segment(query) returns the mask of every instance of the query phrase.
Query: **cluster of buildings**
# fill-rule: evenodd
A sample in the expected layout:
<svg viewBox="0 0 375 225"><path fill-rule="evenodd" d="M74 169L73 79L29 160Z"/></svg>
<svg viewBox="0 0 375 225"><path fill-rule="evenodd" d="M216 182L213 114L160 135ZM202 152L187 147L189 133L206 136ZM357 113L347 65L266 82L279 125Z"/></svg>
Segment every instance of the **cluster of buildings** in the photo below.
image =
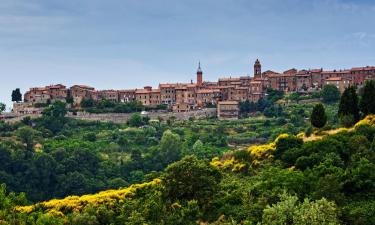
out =
<svg viewBox="0 0 375 225"><path fill-rule="evenodd" d="M64 101L70 98L73 107L79 107L83 99L91 99L95 101L99 101L104 99L115 102L124 102L139 101L145 106L151 106L166 105L175 112L184 112L205 107L212 105L217 105L223 118L235 117L238 113L238 103L244 101L250 101L255 102L264 97L268 88L288 92L299 92L306 93L320 90L324 85L331 84L335 85L341 91L351 85L362 86L366 80L375 79L375 67L360 67L347 70L338 70L326 71L322 69L315 69L303 70L291 69L280 73L269 70L262 72L261 62L257 59L253 67L253 76L246 76L222 78L215 82L203 81L203 74L200 63L196 74L196 82L184 83L161 83L156 90L150 86L146 86L140 89L116 90L95 90L95 88L84 85L75 85L69 88L60 84L43 87L32 88L24 94L24 102L31 106L37 104L44 104L56 101Z"/></svg>

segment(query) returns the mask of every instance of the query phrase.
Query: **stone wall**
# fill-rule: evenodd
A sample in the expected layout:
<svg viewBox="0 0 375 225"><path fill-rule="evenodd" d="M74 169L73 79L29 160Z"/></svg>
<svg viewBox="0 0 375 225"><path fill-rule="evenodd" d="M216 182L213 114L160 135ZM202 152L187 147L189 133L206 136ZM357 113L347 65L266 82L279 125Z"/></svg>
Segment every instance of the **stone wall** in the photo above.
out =
<svg viewBox="0 0 375 225"><path fill-rule="evenodd" d="M201 118L214 117L217 115L216 108L207 108L205 109L181 113L173 112L150 112L146 115L151 119L157 119L161 118L164 120L175 117L178 120L187 120L192 117L197 119ZM78 112L77 115L69 114L69 117L78 119L94 121L110 122L119 123L125 123L131 117L132 113L116 113L98 114L94 114L83 112Z"/></svg>
<svg viewBox="0 0 375 225"><path fill-rule="evenodd" d="M214 117L217 115L216 108L208 108L199 110L181 113L173 112L150 112L146 115L151 119L157 119L162 118L163 120L167 120L173 117L178 120L187 120L192 117L197 119L201 118ZM85 112L78 112L76 116L71 113L68 114L68 117L78 119L93 121L109 122L120 123L126 123L133 113L117 113L97 114L93 114ZM18 122L19 121L26 117L36 118L42 115L29 114L23 115L12 113L8 113L0 115L0 119L10 123Z"/></svg>

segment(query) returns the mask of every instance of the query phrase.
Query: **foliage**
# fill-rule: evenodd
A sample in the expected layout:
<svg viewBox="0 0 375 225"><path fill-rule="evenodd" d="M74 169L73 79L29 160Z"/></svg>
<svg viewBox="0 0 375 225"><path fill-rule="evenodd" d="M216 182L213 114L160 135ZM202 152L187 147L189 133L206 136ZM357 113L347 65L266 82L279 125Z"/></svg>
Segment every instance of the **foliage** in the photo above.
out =
<svg viewBox="0 0 375 225"><path fill-rule="evenodd" d="M305 199L301 205L298 201L298 197L285 194L281 196L281 201L276 204L267 207L264 211L262 220L262 224L273 225L281 224L310 225L332 225L339 224L338 215L338 211L336 207L335 203L327 201L325 198L312 202L308 199Z"/></svg>
<svg viewBox="0 0 375 225"><path fill-rule="evenodd" d="M11 98L13 102L21 102L22 100L22 95L19 88L16 88L16 89L12 91Z"/></svg>
<svg viewBox="0 0 375 225"><path fill-rule="evenodd" d="M128 123L131 127L141 127L139 126L146 125L148 122L149 118L147 117L142 117L139 113L135 113L129 118Z"/></svg>
<svg viewBox="0 0 375 225"><path fill-rule="evenodd" d="M358 97L356 93L355 87L351 86L351 87L346 88L344 92L341 97L338 111L338 115L340 118L344 116L346 116L351 117L353 121L352 125L358 121L359 119L359 114Z"/></svg>
<svg viewBox="0 0 375 225"><path fill-rule="evenodd" d="M145 125L131 127L127 124L91 122L70 119L57 112L48 112L49 117L63 120L62 127L54 132L48 129L44 116L40 119L33 119L13 124L0 123L0 183L6 183L10 194L0 190L0 223L13 224L200 224L373 224L374 217L375 159L375 117L371 114L350 129L325 130L307 139L300 134L310 124L307 119L315 104L309 103L300 105L291 103L283 105L283 118L254 117L235 121L200 120L176 121L150 121ZM337 104L325 105L328 123L337 129L336 116ZM25 192L32 202L27 202L23 195L19 198L11 192Z"/></svg>
<svg viewBox="0 0 375 225"><path fill-rule="evenodd" d="M215 168L206 162L200 161L194 156L187 156L180 161L173 164L167 167L166 172L163 179L168 197L174 200L183 199L191 200L195 199L201 204L207 204L207 202L211 201L213 196L217 190L221 177L220 172Z"/></svg>
<svg viewBox="0 0 375 225"><path fill-rule="evenodd" d="M4 110L5 112L6 106L5 104L0 102L0 115Z"/></svg>
<svg viewBox="0 0 375 225"><path fill-rule="evenodd" d="M327 121L327 115L326 117L324 106L321 104L317 104L313 109L310 120L311 120L311 124L315 127L320 128L324 127Z"/></svg>
<svg viewBox="0 0 375 225"><path fill-rule="evenodd" d="M359 105L360 109L364 115L373 114L375 114L375 100L374 102L375 96L375 81L367 81L364 86Z"/></svg>
<svg viewBox="0 0 375 225"><path fill-rule="evenodd" d="M323 99L323 102L327 103L331 103L336 102L340 99L340 93L338 89L335 85L329 84L328 85L324 85L321 91L321 95Z"/></svg>

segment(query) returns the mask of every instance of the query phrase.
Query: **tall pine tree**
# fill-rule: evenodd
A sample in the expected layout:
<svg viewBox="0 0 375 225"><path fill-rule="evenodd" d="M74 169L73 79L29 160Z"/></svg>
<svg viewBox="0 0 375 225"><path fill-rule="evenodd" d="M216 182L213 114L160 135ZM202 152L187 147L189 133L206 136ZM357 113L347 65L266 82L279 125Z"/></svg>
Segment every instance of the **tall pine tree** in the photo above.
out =
<svg viewBox="0 0 375 225"><path fill-rule="evenodd" d="M319 103L320 104L315 105L312 112L310 120L311 120L311 124L315 127L320 128L324 127L327 121L327 118L323 104Z"/></svg>
<svg viewBox="0 0 375 225"><path fill-rule="evenodd" d="M338 115L340 118L346 118L350 117L352 119L352 123L354 123L358 121L360 117L359 114L358 98L355 87L351 86L346 89L345 90L341 97L339 106Z"/></svg>
<svg viewBox="0 0 375 225"><path fill-rule="evenodd" d="M360 105L361 112L365 115L371 114L375 114L375 81L367 81L365 84L361 98L359 107Z"/></svg>

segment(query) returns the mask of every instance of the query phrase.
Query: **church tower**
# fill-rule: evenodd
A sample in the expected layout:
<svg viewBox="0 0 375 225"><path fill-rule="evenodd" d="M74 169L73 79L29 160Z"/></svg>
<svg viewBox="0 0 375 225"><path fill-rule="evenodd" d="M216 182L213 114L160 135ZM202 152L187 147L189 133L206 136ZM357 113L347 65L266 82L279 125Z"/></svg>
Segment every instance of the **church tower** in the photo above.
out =
<svg viewBox="0 0 375 225"><path fill-rule="evenodd" d="M200 62L199 63L199 64L197 72L197 85L200 86L202 85L203 81L203 73L201 69Z"/></svg>
<svg viewBox="0 0 375 225"><path fill-rule="evenodd" d="M259 60L257 59L254 65L254 77L255 79L260 78L262 77L261 70L261 65Z"/></svg>

